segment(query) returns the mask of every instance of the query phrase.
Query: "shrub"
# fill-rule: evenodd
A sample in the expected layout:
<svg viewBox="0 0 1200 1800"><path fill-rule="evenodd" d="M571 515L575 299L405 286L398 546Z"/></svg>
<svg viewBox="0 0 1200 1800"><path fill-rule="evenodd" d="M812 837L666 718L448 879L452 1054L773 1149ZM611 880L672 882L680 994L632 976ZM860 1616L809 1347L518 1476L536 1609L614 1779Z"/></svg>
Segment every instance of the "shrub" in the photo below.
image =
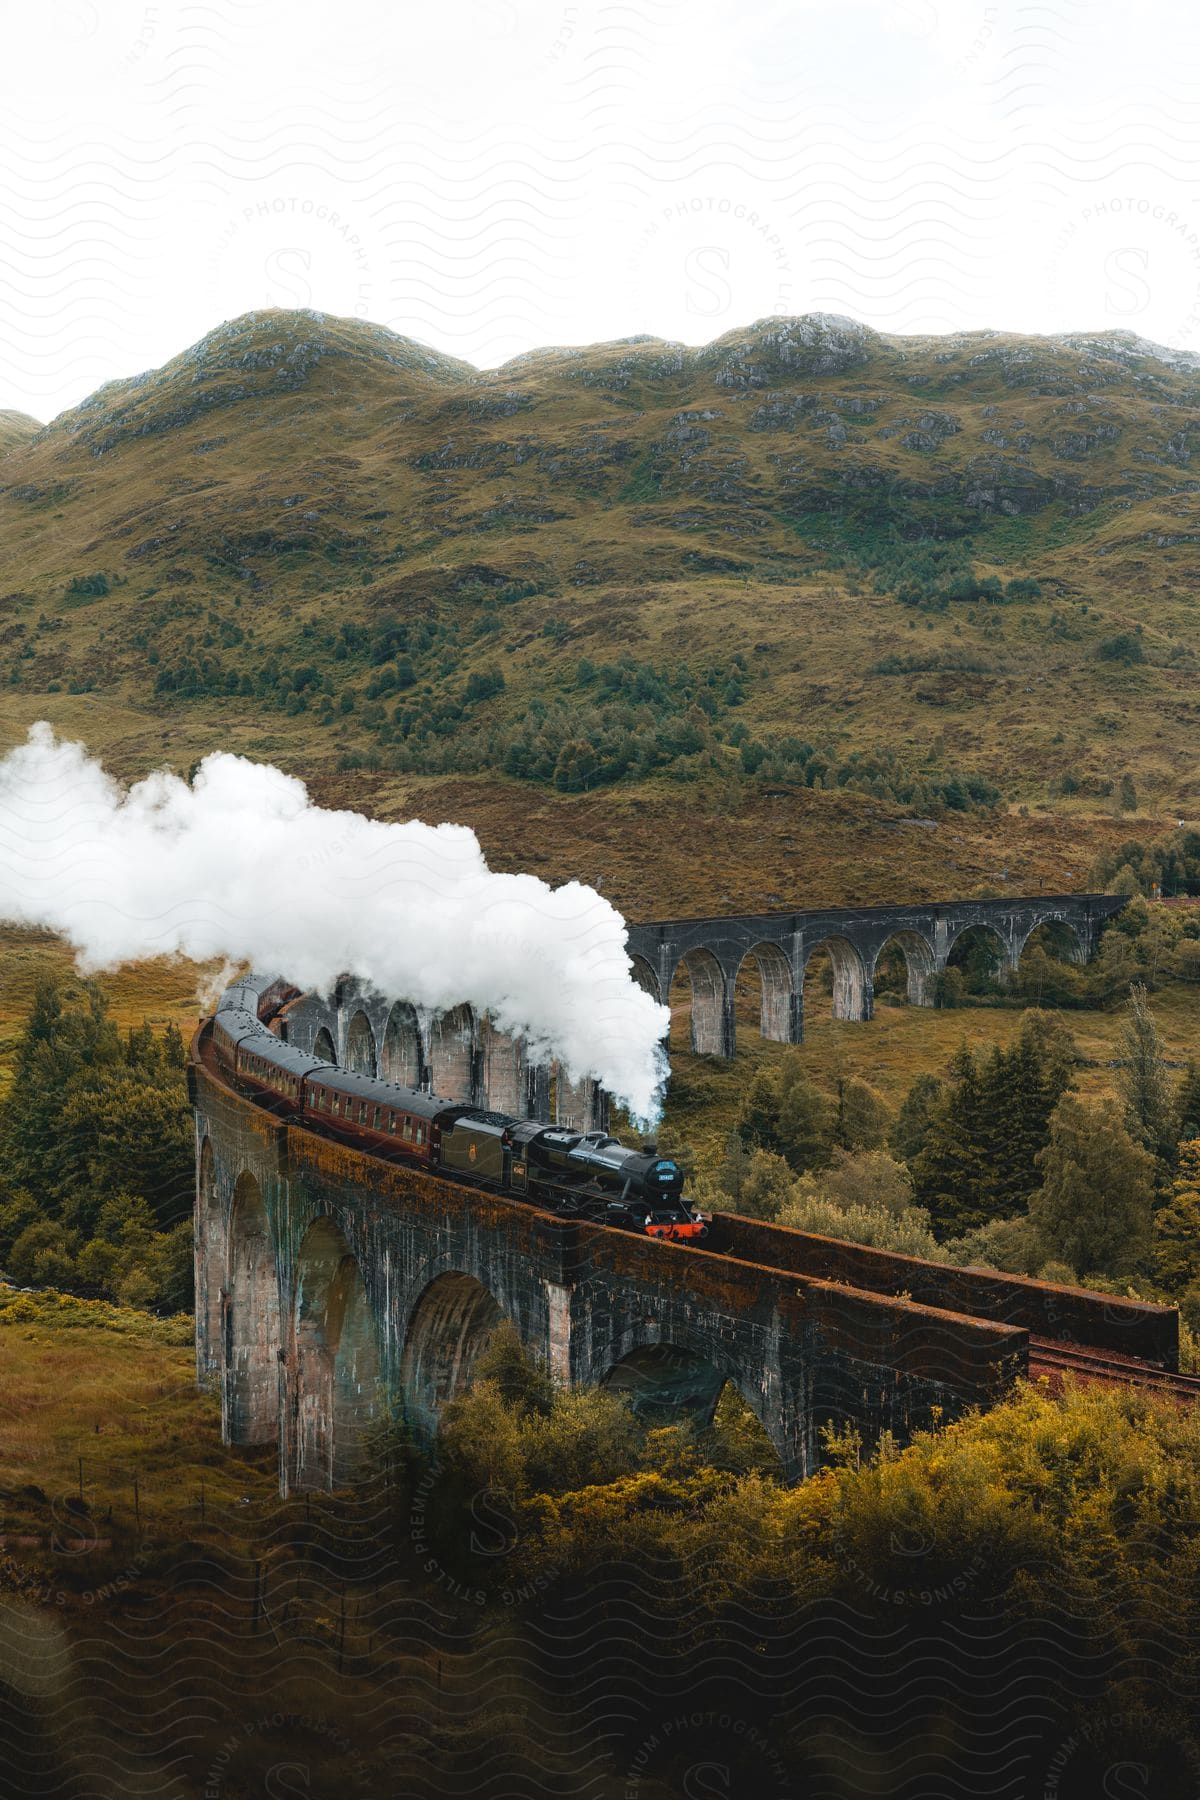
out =
<svg viewBox="0 0 1200 1800"><path fill-rule="evenodd" d="M1102 640L1097 649L1097 655L1100 660L1128 665L1140 664L1145 661L1145 650L1140 632L1124 631Z"/></svg>
<svg viewBox="0 0 1200 1800"><path fill-rule="evenodd" d="M503 691L506 685L504 674L498 667L492 666L486 670L473 672L469 677L464 690L464 702L469 704L486 700Z"/></svg>
<svg viewBox="0 0 1200 1800"><path fill-rule="evenodd" d="M90 597L104 597L110 592L110 585L107 576L100 571L86 575L74 577L68 585L67 592L72 595Z"/></svg>
<svg viewBox="0 0 1200 1800"><path fill-rule="evenodd" d="M1135 1143L1108 1106L1087 1106L1068 1094L1060 1102L1052 1120L1049 1143L1037 1158L1044 1184L1031 1200L1028 1212L1044 1257L1064 1260L1075 1270L1120 1274L1132 1269L1150 1244L1153 1190L1153 1158Z"/></svg>
<svg viewBox="0 0 1200 1800"><path fill-rule="evenodd" d="M780 1211L777 1222L787 1227L866 1246L947 1263L949 1255L937 1242L932 1231L928 1214L923 1208L911 1207L897 1214L862 1205L840 1206L814 1189L811 1179L799 1185L793 1198Z"/></svg>

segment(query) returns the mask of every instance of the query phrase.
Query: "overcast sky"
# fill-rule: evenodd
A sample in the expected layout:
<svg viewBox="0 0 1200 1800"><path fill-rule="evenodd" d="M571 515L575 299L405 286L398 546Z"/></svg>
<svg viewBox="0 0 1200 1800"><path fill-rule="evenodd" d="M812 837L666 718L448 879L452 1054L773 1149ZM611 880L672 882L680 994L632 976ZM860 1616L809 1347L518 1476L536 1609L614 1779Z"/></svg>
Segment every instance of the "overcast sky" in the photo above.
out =
<svg viewBox="0 0 1200 1800"><path fill-rule="evenodd" d="M1193 9L1159 0L1134 8L1111 1L843 0L828 6L760 0L440 0L162 0L8 0L0 68L0 404L48 418L110 378L157 365L225 318L264 306L309 306L377 321L483 366L546 343L577 343L647 332L698 343L762 316L835 311L899 333L989 326L1034 331L1124 327L1172 346L1200 350L1200 32Z"/></svg>

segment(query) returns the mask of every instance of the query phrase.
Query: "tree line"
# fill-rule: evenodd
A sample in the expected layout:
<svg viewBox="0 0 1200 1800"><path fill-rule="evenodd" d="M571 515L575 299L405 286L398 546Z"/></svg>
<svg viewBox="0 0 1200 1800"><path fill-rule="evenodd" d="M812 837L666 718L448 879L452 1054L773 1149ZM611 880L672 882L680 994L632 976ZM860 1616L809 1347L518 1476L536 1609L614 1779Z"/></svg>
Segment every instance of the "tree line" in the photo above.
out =
<svg viewBox="0 0 1200 1800"><path fill-rule="evenodd" d="M962 1042L942 1074L918 1074L897 1111L864 1079L835 1072L831 1086L814 1082L796 1051L753 1077L719 1169L700 1185L710 1203L794 1227L920 1256L1121 1291L1179 1304L1188 1327L1200 1330L1200 1065L1171 1072L1145 987L1134 985L1129 994L1112 1075L1117 1103L1085 1100L1076 1090L1077 1048L1061 1016L1030 1010L1013 1042L976 1050Z"/></svg>
<svg viewBox="0 0 1200 1800"><path fill-rule="evenodd" d="M0 1108L0 1265L12 1280L169 1312L189 1308L192 1298L193 1126L185 1079L185 1046L174 1024L158 1035L146 1024L120 1032L96 983L47 981L39 986L16 1050L12 1084Z"/></svg>

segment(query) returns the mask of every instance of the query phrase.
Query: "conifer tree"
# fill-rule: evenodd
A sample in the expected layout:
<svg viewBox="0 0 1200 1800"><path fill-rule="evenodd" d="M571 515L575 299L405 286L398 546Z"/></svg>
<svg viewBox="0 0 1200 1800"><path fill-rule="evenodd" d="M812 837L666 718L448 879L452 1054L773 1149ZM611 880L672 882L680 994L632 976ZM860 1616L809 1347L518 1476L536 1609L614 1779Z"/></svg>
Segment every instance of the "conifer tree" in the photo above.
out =
<svg viewBox="0 0 1200 1800"><path fill-rule="evenodd" d="M146 1024L121 1034L109 1016L101 990L92 982L41 986L15 1053L13 1085L0 1111L0 1151L6 1186L0 1197L0 1248L10 1269L34 1280L73 1281L80 1268L76 1257L88 1254L81 1284L133 1303L181 1304L191 1278L190 1218L194 1149L193 1128L182 1071L185 1053L179 1032L160 1040ZM119 1202L125 1224L135 1217L143 1222L140 1237L111 1233L112 1207Z"/></svg>
<svg viewBox="0 0 1200 1800"><path fill-rule="evenodd" d="M1169 1200L1156 1215L1153 1259L1156 1278L1168 1293L1177 1296L1200 1278L1200 1137L1179 1143L1177 1168Z"/></svg>
<svg viewBox="0 0 1200 1800"><path fill-rule="evenodd" d="M985 1054L975 1055L963 1044L950 1068L956 1082L933 1110L911 1163L918 1202L929 1210L938 1229L957 1236L1019 1212L1041 1183L1037 1159L1049 1139L1051 1116L1070 1080L1073 1045L1068 1034L1046 1024L1044 1015L1033 1015L1025 1022L1016 1043L1007 1049L996 1044Z"/></svg>
<svg viewBox="0 0 1200 1800"><path fill-rule="evenodd" d="M1067 1063L1055 1054L1038 1028L1025 1025L1016 1043L1009 1050L997 1049L988 1060L984 1077L984 1111L987 1127L984 1148L991 1170L989 1201L995 1216L1007 1216L1022 1208L1039 1185L1037 1158L1049 1139L1051 1117L1070 1079Z"/></svg>
<svg viewBox="0 0 1200 1800"><path fill-rule="evenodd" d="M852 1076L838 1082L836 1109L833 1125L833 1142L847 1151L866 1151L879 1149L885 1141L892 1118L891 1110L878 1090L860 1077Z"/></svg>
<svg viewBox="0 0 1200 1800"><path fill-rule="evenodd" d="M1044 1182L1029 1204L1029 1215L1044 1255L1065 1262L1081 1276L1094 1272L1117 1276L1131 1272L1149 1248L1151 1237L1154 1161L1147 1151L1135 1142L1108 1106L1089 1106L1068 1093L1055 1111L1048 1145L1038 1158Z"/></svg>
<svg viewBox="0 0 1200 1800"><path fill-rule="evenodd" d="M950 1063L951 1084L931 1124L922 1149L912 1167L916 1202L927 1209L939 1233L958 1235L983 1223L992 1215L987 1201L988 1171L984 1156L985 1128L983 1090L976 1058L964 1041Z"/></svg>
<svg viewBox="0 0 1200 1800"><path fill-rule="evenodd" d="M796 1172L828 1165L832 1130L832 1109L826 1096L808 1079L799 1056L789 1056L777 1074L762 1070L752 1081L738 1123L739 1134L748 1147L769 1150L786 1158Z"/></svg>
<svg viewBox="0 0 1200 1800"><path fill-rule="evenodd" d="M730 1133L726 1141L725 1154L717 1175L717 1182L720 1189L733 1203L733 1210L737 1210L744 1184L749 1174L753 1155L737 1131Z"/></svg>
<svg viewBox="0 0 1200 1800"><path fill-rule="evenodd" d="M1172 1096L1165 1067L1165 1047L1148 1003L1146 989L1139 983L1131 986L1126 1015L1119 1042L1120 1065L1118 1077L1124 1108L1125 1124L1131 1136L1157 1158L1168 1160L1173 1153L1174 1141Z"/></svg>
<svg viewBox="0 0 1200 1800"><path fill-rule="evenodd" d="M1181 1146L1200 1137L1200 1066L1194 1061L1189 1061L1180 1082L1175 1101L1175 1132Z"/></svg>
<svg viewBox="0 0 1200 1800"><path fill-rule="evenodd" d="M899 1159L911 1165L923 1147L944 1094L944 1086L940 1079L931 1073L922 1073L915 1078L902 1104L889 1136L890 1147Z"/></svg>

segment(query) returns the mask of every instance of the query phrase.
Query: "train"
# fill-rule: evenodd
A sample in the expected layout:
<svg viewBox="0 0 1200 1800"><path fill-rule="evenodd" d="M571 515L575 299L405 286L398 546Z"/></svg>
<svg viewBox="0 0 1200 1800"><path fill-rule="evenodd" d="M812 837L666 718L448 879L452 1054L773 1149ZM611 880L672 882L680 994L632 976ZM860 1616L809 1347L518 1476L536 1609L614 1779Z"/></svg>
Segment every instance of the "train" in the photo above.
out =
<svg viewBox="0 0 1200 1800"><path fill-rule="evenodd" d="M340 1067L287 1043L272 1026L299 990L251 975L225 991L209 1024L213 1057L227 1082L277 1115L353 1144L368 1152L478 1188L527 1202L564 1218L581 1219L680 1243L699 1243L709 1235L706 1221L684 1196L685 1173L674 1159L659 1154L653 1142L632 1149L602 1130L579 1132L543 1120L520 1118Z"/></svg>

